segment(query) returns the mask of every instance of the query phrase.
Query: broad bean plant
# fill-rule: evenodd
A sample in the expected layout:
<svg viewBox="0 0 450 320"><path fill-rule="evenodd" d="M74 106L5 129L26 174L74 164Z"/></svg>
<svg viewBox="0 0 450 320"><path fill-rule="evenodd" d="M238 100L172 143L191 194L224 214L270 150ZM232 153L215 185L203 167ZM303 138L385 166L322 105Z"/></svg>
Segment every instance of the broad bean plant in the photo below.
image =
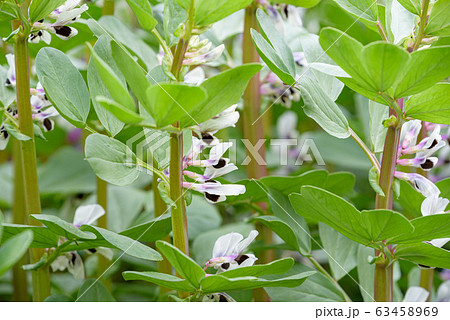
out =
<svg viewBox="0 0 450 320"><path fill-rule="evenodd" d="M450 301L450 251L449 176L450 134L449 81L450 73L450 6L448 0L385 0L381 1L333 0L114 0L93 1L71 0L1 0L0 113L0 266L0 300L25 301L301 301Z"/></svg>

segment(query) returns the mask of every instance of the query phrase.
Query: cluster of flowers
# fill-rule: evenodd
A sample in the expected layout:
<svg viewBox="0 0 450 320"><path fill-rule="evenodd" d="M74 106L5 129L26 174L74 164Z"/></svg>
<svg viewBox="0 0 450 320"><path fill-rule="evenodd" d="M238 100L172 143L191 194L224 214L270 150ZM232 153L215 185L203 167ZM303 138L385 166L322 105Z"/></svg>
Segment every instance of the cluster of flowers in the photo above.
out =
<svg viewBox="0 0 450 320"><path fill-rule="evenodd" d="M432 155L447 145L446 141L450 135L440 135L441 126L436 124L425 124L424 131L431 131L431 134L417 143L417 139L422 127L421 121L417 120L407 121L404 125L403 124L398 151L398 165L413 167L428 171L435 167L439 162L438 158ZM421 206L422 215L444 214L449 203L448 199L439 197L440 191L434 183L425 177L417 173L407 173L396 171L395 176L396 178L410 182L414 188L426 197ZM436 239L430 243L440 248L447 243L450 239ZM404 156L410 156L414 154L414 158L401 158Z"/></svg>
<svg viewBox="0 0 450 320"><path fill-rule="evenodd" d="M241 234L233 232L222 236L216 240L212 253L212 257L209 261L205 263L205 270L210 267L216 269L218 273L243 267L252 266L258 259L252 254L244 254L244 252L247 248L255 239L258 235L257 230L252 230L246 239ZM211 294L204 297L203 301L212 301L225 302L234 301L230 296L225 293L217 293L215 294Z"/></svg>
<svg viewBox="0 0 450 320"><path fill-rule="evenodd" d="M51 106L51 102L47 98L44 90L41 84L38 82L36 88L31 88L30 91L31 96L30 100L33 116L33 120L45 131L51 131L54 127L54 122L50 119L59 115L59 114L55 108ZM9 69L7 73L7 77L5 85L9 87L15 87L16 85L15 64L14 55L8 53L6 56L9 65ZM0 150L4 150L6 147L10 136L4 127L6 119L0 127ZM6 111L13 117L17 117L17 109L11 105Z"/></svg>
<svg viewBox="0 0 450 320"><path fill-rule="evenodd" d="M70 252L66 252L62 255L58 256L50 265L53 272L67 270L77 279L84 279L85 275L83 260L76 250ZM77 208L74 216L73 225L78 228L83 225L91 225L98 219L105 214L105 210L98 204L91 205L81 206ZM113 251L108 248L100 247L98 248L92 248L84 251L88 254L98 253L110 260L113 258ZM64 243L68 239L61 237L59 243L60 244Z"/></svg>
<svg viewBox="0 0 450 320"><path fill-rule="evenodd" d="M212 43L208 39L200 40L197 34L190 39L187 50L184 57L183 65L187 66L191 66L203 64L213 61L220 57L223 52L225 48L224 43L218 46L211 50Z"/></svg>
<svg viewBox="0 0 450 320"><path fill-rule="evenodd" d="M69 26L71 24L77 21L84 11L88 10L88 6L84 4L78 7L83 0L67 0L64 4L54 10L47 18L56 20L52 23L48 23L44 22L44 19L34 23L32 27L32 31L29 37L29 43L38 43L42 40L49 45L51 41L51 32L61 39L66 40L78 34L77 29Z"/></svg>
<svg viewBox="0 0 450 320"><path fill-rule="evenodd" d="M227 127L234 126L239 118L239 114L236 110L237 105L233 105L218 115L213 118L191 128L198 137L192 137L192 145L190 151L183 158L183 173L185 177L194 180L194 182L183 181L183 188L194 190L203 193L207 201L212 203L216 203L224 201L227 195L238 195L245 192L245 186L232 184L222 184L215 179L237 169L235 165L230 163L230 159L222 157L232 145L231 141L222 143L213 135L218 131ZM192 171L186 170L190 167L198 167L205 168L203 174L199 174ZM203 151L211 147L208 159L201 160L199 158ZM170 174L168 167L163 171L168 177Z"/></svg>

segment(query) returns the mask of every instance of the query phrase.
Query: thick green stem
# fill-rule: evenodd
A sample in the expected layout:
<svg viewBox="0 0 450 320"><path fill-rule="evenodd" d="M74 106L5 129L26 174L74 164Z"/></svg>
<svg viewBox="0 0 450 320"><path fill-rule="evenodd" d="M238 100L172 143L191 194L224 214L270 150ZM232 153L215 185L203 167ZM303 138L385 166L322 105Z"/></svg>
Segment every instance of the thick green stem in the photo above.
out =
<svg viewBox="0 0 450 320"><path fill-rule="evenodd" d="M37 172L37 166L32 115L30 98L29 60L27 34L20 32L16 37L14 49L16 70L16 79L17 101L19 121L19 129L21 133L30 137L32 139L25 141L20 141L23 171L23 177L25 193L25 199L27 214L41 214L41 208ZM43 301L46 297L50 295L50 289L49 268L42 268L36 271L32 271L33 281L33 301ZM31 262L34 263L39 261L45 250L36 248L31 250ZM31 224L40 225L36 220L30 219Z"/></svg>
<svg viewBox="0 0 450 320"><path fill-rule="evenodd" d="M349 297L343 288L339 285L338 281L331 276L327 271L317 260L312 257L308 257L309 261L315 266L317 270L327 277L336 287L343 295L347 303L348 302L352 302L351 298Z"/></svg>
<svg viewBox="0 0 450 320"><path fill-rule="evenodd" d="M431 291L432 293L434 274L434 269L432 268L428 269L421 269L420 272L420 281L419 285L423 288L429 292L429 297L428 295L427 301L430 301L431 297Z"/></svg>
<svg viewBox="0 0 450 320"><path fill-rule="evenodd" d="M107 193L108 189L108 185L107 182L97 177L97 203L105 209L105 214L98 219L98 226L102 228L107 229L108 217L108 197ZM106 270L110 267L110 261L105 257L99 253L98 260L97 277L101 278L101 280L104 284L106 286L110 289L112 284L111 278L107 276L105 277L101 277Z"/></svg>
<svg viewBox="0 0 450 320"><path fill-rule="evenodd" d="M244 136L253 146L257 144L260 139L264 139L264 131L262 119L258 119L260 111L260 82L258 73L250 80L243 97L244 105L243 124ZM259 62L259 56L253 44L250 32L251 29L258 29L257 19L256 18L257 2L253 2L252 6L246 7L245 14L243 40L243 63L250 63ZM258 179L267 175L267 169L265 163L258 163L252 153L247 150L247 156L251 158L247 168L247 174L248 178ZM272 242L272 232L266 227L256 224L256 227L265 243L270 245ZM264 250L259 257L260 263L268 263L274 259L274 250ZM263 288L254 290L254 297L255 301L268 301L269 299ZM263 160L265 158L265 144L257 151ZM265 210L265 206L261 209ZM266 204L260 204L263 206Z"/></svg>
<svg viewBox="0 0 450 320"><path fill-rule="evenodd" d="M161 197L159 193L158 186L158 182L155 176L152 185L152 189L154 197L154 209L155 217L158 217L164 214L167 210L167 206ZM172 274L172 267L168 260L164 258L162 261L158 262L158 272L166 274ZM162 294L166 294L172 290L160 286L160 291ZM170 242L170 237L169 235L162 239L167 242ZM154 160L153 167L157 167L158 165Z"/></svg>
<svg viewBox="0 0 450 320"><path fill-rule="evenodd" d="M188 239L187 220L184 204L184 200L182 190L183 175L182 174L182 158L183 156L182 151L183 141L182 133L170 133L170 193L172 201L176 204L171 208L172 218L172 223L173 239L174 245L184 253L188 255L189 253Z"/></svg>
<svg viewBox="0 0 450 320"><path fill-rule="evenodd" d="M392 189L396 165L402 119L402 114L398 112L397 115L397 122L388 128L387 134L385 140L380 173L379 184L384 193L384 197L377 193L375 207L377 209L392 209L393 203L393 189ZM389 260L383 256L378 259L376 263L375 270L374 297L376 302L391 302L393 298L393 286L392 279L393 267ZM396 109L401 109L395 100L393 103L393 109L398 110ZM376 250L375 254L380 256L380 252ZM403 104L401 100L399 104Z"/></svg>
<svg viewBox="0 0 450 320"><path fill-rule="evenodd" d="M21 156L20 144L18 140L13 139L12 144L13 149L12 153L14 166L14 195L12 213L13 211L13 223L24 225L28 223L27 219L25 203L23 179L22 161ZM13 268L13 285L14 289L13 296L13 301L20 302L25 302L30 300L30 297L28 293L28 283L26 271L22 269L22 266L28 264L28 257L24 256Z"/></svg>
<svg viewBox="0 0 450 320"><path fill-rule="evenodd" d="M102 16L110 15L114 15L115 7L115 1L113 0L104 0L104 2L102 10Z"/></svg>
<svg viewBox="0 0 450 320"><path fill-rule="evenodd" d="M413 51L417 50L419 47L422 41L427 23L428 23L428 14L429 0L423 0L422 2L420 19L419 24L419 29L416 36L413 47Z"/></svg>

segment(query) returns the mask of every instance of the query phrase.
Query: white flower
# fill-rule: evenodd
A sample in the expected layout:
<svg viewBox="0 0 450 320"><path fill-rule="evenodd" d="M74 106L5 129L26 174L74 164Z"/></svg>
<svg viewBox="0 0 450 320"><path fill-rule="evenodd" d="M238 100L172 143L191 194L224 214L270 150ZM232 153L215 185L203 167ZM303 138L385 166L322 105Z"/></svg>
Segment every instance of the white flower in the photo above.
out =
<svg viewBox="0 0 450 320"><path fill-rule="evenodd" d="M225 293L216 293L212 294L208 294L206 295L202 298L202 302L236 302L231 296Z"/></svg>
<svg viewBox="0 0 450 320"><path fill-rule="evenodd" d="M225 48L226 47L222 44L217 47L209 51L205 52L204 52L205 47L208 51L209 49L208 45L207 45L201 49L200 49L194 53L196 54L191 54L191 56L189 59L189 52L187 56L188 58L184 60L183 61L183 65L187 66L194 65L205 64L213 61L219 58L223 52Z"/></svg>
<svg viewBox="0 0 450 320"><path fill-rule="evenodd" d="M183 187L194 190L199 192L204 193L205 197L208 202L215 203L221 202L226 200L226 196L237 195L245 193L246 189L244 185L226 184L222 185L220 182L213 180L209 180L204 183L197 183L183 182Z"/></svg>
<svg viewBox="0 0 450 320"><path fill-rule="evenodd" d="M84 269L83 261L77 251L65 252L64 255L58 256L51 264L52 271L63 271L67 269L76 279L84 279L85 274ZM98 204L91 205L81 206L77 208L74 216L73 225L78 228L83 225L91 225L99 218L105 214L105 210ZM86 252L90 254L95 253L101 254L108 259L111 260L113 256L112 249L99 247L86 250ZM67 239L61 238L60 243L64 242Z"/></svg>
<svg viewBox="0 0 450 320"><path fill-rule="evenodd" d="M236 111L237 105L235 104L225 110L211 119L208 120L196 126L193 126L192 129L196 132L198 132L203 141L208 145L214 145L218 143L218 140L214 136L215 133L220 130L229 127L234 127L239 119L239 112Z"/></svg>
<svg viewBox="0 0 450 320"><path fill-rule="evenodd" d="M406 292L404 297L403 302L426 302L427 299L429 295L428 291L421 287L414 286L409 288L408 288L407 292Z"/></svg>
<svg viewBox="0 0 450 320"><path fill-rule="evenodd" d="M447 280L440 285L437 291L436 297L436 301L439 302L450 302L450 280Z"/></svg>
<svg viewBox="0 0 450 320"><path fill-rule="evenodd" d="M205 73L202 67L197 67L187 73L184 77L184 83L196 85L200 85L205 79Z"/></svg>
<svg viewBox="0 0 450 320"><path fill-rule="evenodd" d="M423 196L428 197L434 194L439 194L440 190L437 188L435 184L426 178L419 174L415 173L406 173L398 171L397 172L396 170L395 175L396 178L410 182L415 189L420 192Z"/></svg>
<svg viewBox="0 0 450 320"><path fill-rule="evenodd" d="M5 150L5 149L7 146L10 136L8 132L4 129L3 124L0 128L0 150Z"/></svg>
<svg viewBox="0 0 450 320"><path fill-rule="evenodd" d="M244 250L254 241L258 234L257 230L252 230L247 238L244 238L241 234L233 232L220 237L216 240L212 254L212 258L205 265L205 269L209 267L213 267L218 270L218 273L228 270L236 269L236 268L253 265L257 258L252 254L243 254Z"/></svg>
<svg viewBox="0 0 450 320"><path fill-rule="evenodd" d="M15 58L13 54L7 54L6 57L9 68L7 72L6 82L5 85L8 86L15 86L16 84L15 65Z"/></svg>
<svg viewBox="0 0 450 320"><path fill-rule="evenodd" d="M421 209L422 215L425 216L437 214L446 214L445 211L450 201L447 199L438 196L438 194L434 194L429 196L422 202ZM441 247L445 245L450 239L450 238L442 238L440 239L435 239L430 241L431 244L437 247Z"/></svg>
<svg viewBox="0 0 450 320"><path fill-rule="evenodd" d="M92 204L94 205L90 205L82 206L78 207L76 211L74 216L73 225L77 227L78 228L82 225L87 224L85 225L90 225L92 224L99 218L105 214L105 210L101 206L97 204Z"/></svg>

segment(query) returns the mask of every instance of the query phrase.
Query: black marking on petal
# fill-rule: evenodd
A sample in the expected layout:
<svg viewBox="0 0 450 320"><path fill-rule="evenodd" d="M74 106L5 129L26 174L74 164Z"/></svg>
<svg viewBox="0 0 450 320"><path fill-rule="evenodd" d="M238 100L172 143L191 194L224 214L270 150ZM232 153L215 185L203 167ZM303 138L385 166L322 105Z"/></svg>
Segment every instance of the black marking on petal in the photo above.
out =
<svg viewBox="0 0 450 320"><path fill-rule="evenodd" d="M422 169L432 169L434 167L434 163L431 160L427 159L424 163L420 165Z"/></svg>
<svg viewBox="0 0 450 320"><path fill-rule="evenodd" d="M429 145L431 146L427 148L430 149L431 149L438 144L438 141L435 139L434 139L431 145Z"/></svg>
<svg viewBox="0 0 450 320"><path fill-rule="evenodd" d="M71 34L72 33L72 29L70 27L66 26L55 26L53 27L56 33L56 34L60 35L64 37L69 37Z"/></svg>
<svg viewBox="0 0 450 320"><path fill-rule="evenodd" d="M76 254L75 253L71 253L71 261L72 265L75 265L76 258Z"/></svg>
<svg viewBox="0 0 450 320"><path fill-rule="evenodd" d="M44 118L43 124L45 128L47 131L51 131L53 129L53 125L51 121L51 119L50 121L47 117L45 120Z"/></svg>
<svg viewBox="0 0 450 320"><path fill-rule="evenodd" d="M38 31L37 34L37 36L41 37L43 35L42 31Z"/></svg>
<svg viewBox="0 0 450 320"><path fill-rule="evenodd" d="M227 298L222 294L219 294L219 302L229 302Z"/></svg>
<svg viewBox="0 0 450 320"><path fill-rule="evenodd" d="M250 257L247 255L240 255L242 256L238 256L235 260L238 264L239 265L241 265L244 261L248 259Z"/></svg>
<svg viewBox="0 0 450 320"><path fill-rule="evenodd" d="M223 263L221 266L221 268L225 270L229 269L230 265L230 263Z"/></svg>
<svg viewBox="0 0 450 320"><path fill-rule="evenodd" d="M206 133L202 133L202 139L205 143L209 145L210 144L214 141L214 137L210 134L205 132Z"/></svg>
<svg viewBox="0 0 450 320"><path fill-rule="evenodd" d="M218 195L212 194L205 192L205 197L209 200L213 202L217 202L219 200L220 196Z"/></svg>
<svg viewBox="0 0 450 320"><path fill-rule="evenodd" d="M43 23L44 19L42 19L37 22L42 23Z"/></svg>
<svg viewBox="0 0 450 320"><path fill-rule="evenodd" d="M9 78L7 78L5 84L7 85L5 86L10 86L11 84L11 82Z"/></svg>
<svg viewBox="0 0 450 320"><path fill-rule="evenodd" d="M217 164L213 165L213 168L218 169L222 168L226 165L226 161L222 158L220 158Z"/></svg>
<svg viewBox="0 0 450 320"><path fill-rule="evenodd" d="M414 181L415 188L418 189L419 189L419 187L417 181Z"/></svg>
<svg viewBox="0 0 450 320"><path fill-rule="evenodd" d="M418 266L422 268L428 269L432 268L430 266L422 265L423 264L418 264Z"/></svg>
<svg viewBox="0 0 450 320"><path fill-rule="evenodd" d="M98 251L94 248L88 249L88 251L92 253L93 253L93 254L97 252Z"/></svg>

